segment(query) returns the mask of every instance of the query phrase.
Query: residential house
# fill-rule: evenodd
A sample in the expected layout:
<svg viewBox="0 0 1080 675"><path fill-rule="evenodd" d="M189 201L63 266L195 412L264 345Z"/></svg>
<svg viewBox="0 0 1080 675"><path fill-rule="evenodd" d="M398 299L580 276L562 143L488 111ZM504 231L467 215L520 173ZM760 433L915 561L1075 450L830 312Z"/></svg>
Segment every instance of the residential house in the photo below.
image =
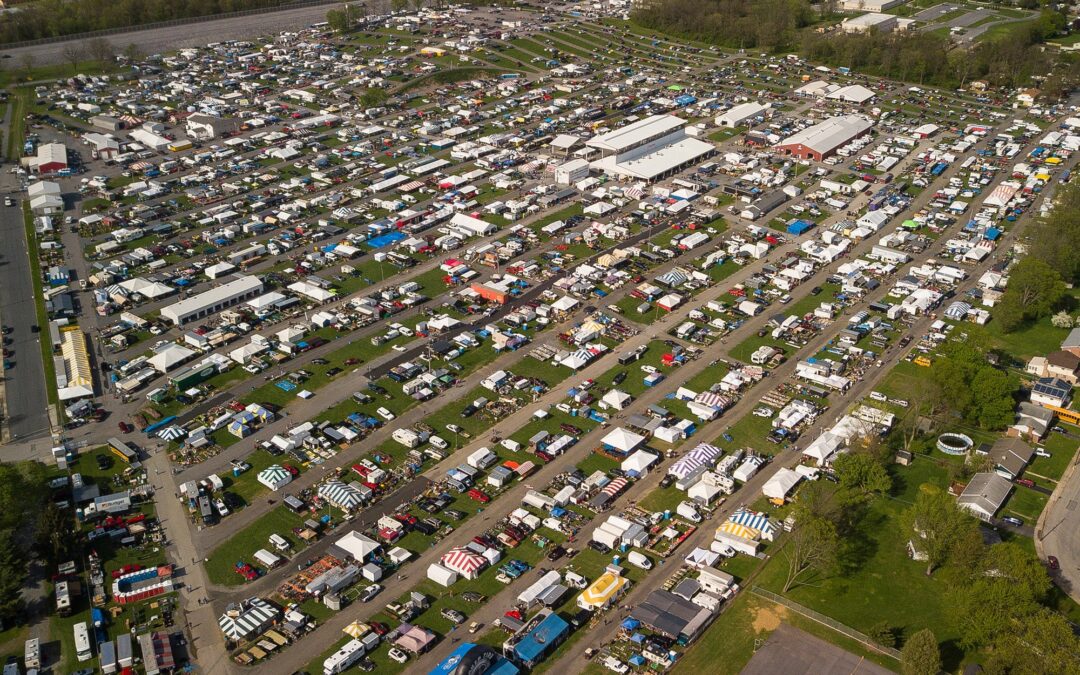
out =
<svg viewBox="0 0 1080 675"><path fill-rule="evenodd" d="M1054 377L1045 377L1037 380L1032 389L1030 397L1032 402L1041 405L1051 407L1067 407L1072 391L1072 384L1062 379Z"/></svg>
<svg viewBox="0 0 1080 675"><path fill-rule="evenodd" d="M1011 482L996 473L990 472L976 473L969 481L957 501L958 506L965 509L982 520L990 521L1001 507L1007 498L1013 486Z"/></svg>
<svg viewBox="0 0 1080 675"><path fill-rule="evenodd" d="M1021 439L1014 437L1006 437L998 440L988 449L987 453L993 463L994 470L1004 477L1011 480L1021 475L1034 456L1034 449Z"/></svg>
<svg viewBox="0 0 1080 675"><path fill-rule="evenodd" d="M1026 366L1026 372L1040 378L1051 377L1062 379L1075 387L1080 379L1080 355L1063 349L1050 353L1044 357L1040 356L1033 357Z"/></svg>

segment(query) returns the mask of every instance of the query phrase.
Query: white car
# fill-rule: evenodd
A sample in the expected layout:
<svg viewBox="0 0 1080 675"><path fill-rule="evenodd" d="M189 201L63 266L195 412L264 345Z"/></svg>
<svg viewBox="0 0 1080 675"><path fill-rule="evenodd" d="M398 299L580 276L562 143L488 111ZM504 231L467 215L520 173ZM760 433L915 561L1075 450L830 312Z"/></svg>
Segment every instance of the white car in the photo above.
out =
<svg viewBox="0 0 1080 675"><path fill-rule="evenodd" d="M402 336L409 337L413 336L414 333L412 329L404 326L399 326L397 329Z"/></svg>
<svg viewBox="0 0 1080 675"><path fill-rule="evenodd" d="M389 650L388 656L395 661L402 664L406 663L408 659L408 655L403 651L395 647Z"/></svg>
<svg viewBox="0 0 1080 675"><path fill-rule="evenodd" d="M218 512L220 517L226 517L230 512L222 498L219 498L214 501L214 506Z"/></svg>
<svg viewBox="0 0 1080 675"><path fill-rule="evenodd" d="M640 367L642 371L649 374L653 374L657 372L657 370L654 366L648 365L644 365Z"/></svg>
<svg viewBox="0 0 1080 675"><path fill-rule="evenodd" d="M384 407L380 407L376 409L376 413L386 421L392 421L396 417L391 411Z"/></svg>
<svg viewBox="0 0 1080 675"><path fill-rule="evenodd" d="M361 602L368 602L378 595L384 588L379 584L371 584L363 589L360 595Z"/></svg>
<svg viewBox="0 0 1080 675"><path fill-rule="evenodd" d="M604 667L611 671L622 675L628 672L629 669L627 665L618 659L609 656L604 659L603 662Z"/></svg>
<svg viewBox="0 0 1080 675"><path fill-rule="evenodd" d="M405 347L401 345L392 345L391 348L395 351L401 353L403 353L407 351L406 347Z"/></svg>
<svg viewBox="0 0 1080 675"><path fill-rule="evenodd" d="M764 407L759 407L754 410L752 414L756 416L765 418L769 418L773 416L773 412L770 408Z"/></svg>
<svg viewBox="0 0 1080 675"><path fill-rule="evenodd" d="M438 436L431 436L429 439L429 443L433 446L439 449L444 450L448 448L448 444L447 441Z"/></svg>

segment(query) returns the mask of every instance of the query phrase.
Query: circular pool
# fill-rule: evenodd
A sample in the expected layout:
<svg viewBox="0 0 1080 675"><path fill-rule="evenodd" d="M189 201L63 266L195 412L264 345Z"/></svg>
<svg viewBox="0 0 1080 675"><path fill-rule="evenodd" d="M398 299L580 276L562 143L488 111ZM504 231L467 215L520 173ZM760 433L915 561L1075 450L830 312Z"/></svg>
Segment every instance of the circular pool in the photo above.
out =
<svg viewBox="0 0 1080 675"><path fill-rule="evenodd" d="M968 436L963 434L950 432L939 435L936 445L937 449L946 454L957 456L962 456L967 454L973 446L973 440Z"/></svg>

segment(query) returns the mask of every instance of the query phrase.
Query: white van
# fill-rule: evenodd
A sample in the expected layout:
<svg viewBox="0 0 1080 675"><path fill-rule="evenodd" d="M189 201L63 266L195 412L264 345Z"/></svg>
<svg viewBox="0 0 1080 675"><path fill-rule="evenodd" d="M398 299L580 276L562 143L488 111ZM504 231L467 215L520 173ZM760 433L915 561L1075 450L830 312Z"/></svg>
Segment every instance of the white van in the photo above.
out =
<svg viewBox="0 0 1080 675"><path fill-rule="evenodd" d="M883 393L876 391L870 391L869 397L873 400L883 402L887 401L888 397Z"/></svg>

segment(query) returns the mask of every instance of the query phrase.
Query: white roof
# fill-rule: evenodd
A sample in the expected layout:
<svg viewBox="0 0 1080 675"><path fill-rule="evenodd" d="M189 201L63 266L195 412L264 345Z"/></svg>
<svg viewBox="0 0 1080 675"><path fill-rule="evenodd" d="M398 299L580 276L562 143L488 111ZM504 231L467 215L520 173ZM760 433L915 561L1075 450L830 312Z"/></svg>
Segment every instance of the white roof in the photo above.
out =
<svg viewBox="0 0 1080 675"><path fill-rule="evenodd" d="M550 146L557 149L569 149L579 142L580 138L576 136L567 134L559 134L550 144Z"/></svg>
<svg viewBox="0 0 1080 675"><path fill-rule="evenodd" d="M626 452L636 447L645 441L645 437L642 436L620 427L612 430L602 439L602 443L622 451Z"/></svg>
<svg viewBox="0 0 1080 675"><path fill-rule="evenodd" d="M786 499L795 486L802 480L802 476L796 471L786 468L781 468L763 485L762 490L763 494L767 497L775 499Z"/></svg>
<svg viewBox="0 0 1080 675"><path fill-rule="evenodd" d="M876 95L873 91L862 85L855 84L842 87L831 93L827 94L826 98L830 99L861 103L865 102L871 99Z"/></svg>
<svg viewBox="0 0 1080 675"><path fill-rule="evenodd" d="M671 170L695 160L715 150L713 144L693 138L687 137L656 150L628 159L616 162L616 156L610 156L592 163L593 168L624 177L646 180L651 180Z"/></svg>
<svg viewBox="0 0 1080 675"><path fill-rule="evenodd" d="M149 364L161 373L165 373L171 370L175 367L183 363L195 355L194 351L180 345L173 343L160 351L148 360Z"/></svg>
<svg viewBox="0 0 1080 675"><path fill-rule="evenodd" d="M845 144L860 134L870 129L874 125L868 120L856 114L830 118L796 133L782 141L778 146L787 146L800 144L817 152L825 153L835 149Z"/></svg>
<svg viewBox="0 0 1080 675"><path fill-rule="evenodd" d="M724 120L736 123L759 114L767 109L767 107L756 102L747 102L735 106L718 116L717 120Z"/></svg>
<svg viewBox="0 0 1080 675"><path fill-rule="evenodd" d="M627 149L653 138L661 136L676 130L685 125L685 120L673 115L654 115L626 126L590 139L586 144L590 147L617 152Z"/></svg>
<svg viewBox="0 0 1080 675"><path fill-rule="evenodd" d="M161 315L177 323L182 321L189 316L219 303L224 303L263 287L261 280L254 276L240 276L235 279L197 295L180 301L161 310Z"/></svg>
<svg viewBox="0 0 1080 675"><path fill-rule="evenodd" d="M354 530L353 530L338 540L335 545L349 553L355 560L360 561L365 560L367 556L379 549L380 544L366 536Z"/></svg>

